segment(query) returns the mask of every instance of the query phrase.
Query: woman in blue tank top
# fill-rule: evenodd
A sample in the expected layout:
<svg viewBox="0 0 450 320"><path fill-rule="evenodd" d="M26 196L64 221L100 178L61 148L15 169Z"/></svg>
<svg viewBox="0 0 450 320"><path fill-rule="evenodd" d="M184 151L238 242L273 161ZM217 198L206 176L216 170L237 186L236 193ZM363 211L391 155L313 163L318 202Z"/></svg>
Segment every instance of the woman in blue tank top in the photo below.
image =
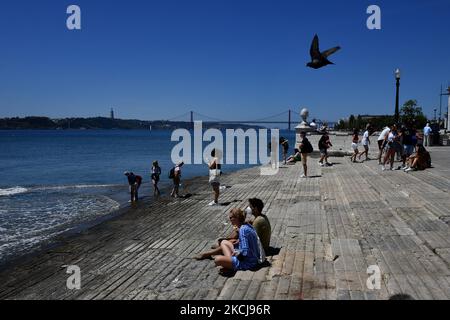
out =
<svg viewBox="0 0 450 320"><path fill-rule="evenodd" d="M261 254L257 235L255 229L249 224L245 223L245 213L240 209L231 209L229 216L231 223L239 228L239 242L234 245L229 241L225 240L221 242L221 246L223 255L215 257L215 264L223 268L222 272L232 270L236 271L239 270L249 270L254 268L258 265Z"/></svg>

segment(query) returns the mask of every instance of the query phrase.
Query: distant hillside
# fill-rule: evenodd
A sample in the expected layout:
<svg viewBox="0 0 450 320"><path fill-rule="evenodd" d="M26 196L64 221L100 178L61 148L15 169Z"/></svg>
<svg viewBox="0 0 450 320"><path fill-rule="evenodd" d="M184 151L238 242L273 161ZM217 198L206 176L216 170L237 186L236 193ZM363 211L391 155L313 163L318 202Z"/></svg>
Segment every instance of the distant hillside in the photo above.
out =
<svg viewBox="0 0 450 320"><path fill-rule="evenodd" d="M47 117L36 117L17 118L6 118L0 119L0 130L27 129L61 130L74 129L106 129L149 130L151 125L152 130L171 130L181 128L191 129L191 123L187 122L157 121L126 120L118 119L112 119L103 117L89 118L77 118L51 119ZM245 129L250 128L259 128L261 127L241 124L226 124L207 122L203 122L203 128L212 128L223 129L228 128L232 129L241 128Z"/></svg>

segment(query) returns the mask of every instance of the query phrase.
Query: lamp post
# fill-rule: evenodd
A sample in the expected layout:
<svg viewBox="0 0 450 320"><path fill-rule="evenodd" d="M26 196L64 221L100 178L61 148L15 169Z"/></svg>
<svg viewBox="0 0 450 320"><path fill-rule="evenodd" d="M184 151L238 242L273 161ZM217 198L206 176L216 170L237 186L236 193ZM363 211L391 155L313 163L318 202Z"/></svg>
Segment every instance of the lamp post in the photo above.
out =
<svg viewBox="0 0 450 320"><path fill-rule="evenodd" d="M436 120L436 114L437 110L435 107L434 112L434 120L436 123L437 118Z"/></svg>
<svg viewBox="0 0 450 320"><path fill-rule="evenodd" d="M450 126L449 122L450 124L450 85L447 90L448 91L447 96L448 94L448 101L447 118L447 125L446 130L449 131Z"/></svg>
<svg viewBox="0 0 450 320"><path fill-rule="evenodd" d="M441 85L440 102L440 110L439 123L441 122L442 106L442 96L449 96L449 103L448 107L450 110L450 87L448 87L447 91L448 91L447 93L443 92L442 87ZM448 111L446 116L444 113L444 123L446 123L443 128L448 130L448 120L449 116L448 115Z"/></svg>
<svg viewBox="0 0 450 320"><path fill-rule="evenodd" d="M397 124L399 123L399 97L400 79L401 76L400 69L397 68L395 72L396 84L396 103L395 108L394 123Z"/></svg>

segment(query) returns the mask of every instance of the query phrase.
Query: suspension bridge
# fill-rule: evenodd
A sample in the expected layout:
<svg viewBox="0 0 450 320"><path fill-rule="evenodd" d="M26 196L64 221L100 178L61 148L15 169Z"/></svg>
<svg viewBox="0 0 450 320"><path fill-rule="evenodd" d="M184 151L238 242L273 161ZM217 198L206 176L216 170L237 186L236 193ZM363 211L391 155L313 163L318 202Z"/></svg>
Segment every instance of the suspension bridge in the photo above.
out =
<svg viewBox="0 0 450 320"><path fill-rule="evenodd" d="M172 118L166 120L168 121L181 122L188 122L192 124L192 128L195 121L201 121L210 123L231 124L287 124L288 130L292 130L292 126L294 123L294 126L299 123L300 115L299 113L289 109L280 113L269 116L263 118L252 120L232 120L220 119L199 113L194 111L190 111ZM322 120L315 121L319 124L324 123Z"/></svg>

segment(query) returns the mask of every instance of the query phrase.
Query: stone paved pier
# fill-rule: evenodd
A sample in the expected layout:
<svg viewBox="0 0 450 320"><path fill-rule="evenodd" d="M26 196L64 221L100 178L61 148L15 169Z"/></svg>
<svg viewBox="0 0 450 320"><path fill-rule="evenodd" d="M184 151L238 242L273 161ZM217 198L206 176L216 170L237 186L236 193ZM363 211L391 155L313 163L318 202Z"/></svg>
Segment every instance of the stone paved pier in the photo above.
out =
<svg viewBox="0 0 450 320"><path fill-rule="evenodd" d="M175 201L164 199L146 204L121 216L68 239L59 247L49 250L0 273L0 299L268 299L387 299L395 293L406 293L417 299L450 299L450 148L430 148L434 168L421 172L405 173L401 171L381 172L376 160L355 164L350 163L349 158L331 158L335 165L330 168L320 168L314 158L309 161L311 179L301 179L301 164L283 167L276 176L260 176L258 167L226 175L221 180L231 187L223 192L220 200L227 205L214 208L206 206L211 199L211 191L204 177L186 187L193 196ZM192 255L210 247L218 237L227 235L231 230L226 214L233 206L246 207L249 197L259 197L266 203L264 213L268 215L273 229L271 246L278 249L273 256L268 257L269 265L255 272L238 272L231 278L220 276L212 260L194 261ZM78 265L81 269L81 290L67 290L66 265ZM367 267L377 265L381 272L381 289L371 290L365 285L368 278Z"/></svg>

